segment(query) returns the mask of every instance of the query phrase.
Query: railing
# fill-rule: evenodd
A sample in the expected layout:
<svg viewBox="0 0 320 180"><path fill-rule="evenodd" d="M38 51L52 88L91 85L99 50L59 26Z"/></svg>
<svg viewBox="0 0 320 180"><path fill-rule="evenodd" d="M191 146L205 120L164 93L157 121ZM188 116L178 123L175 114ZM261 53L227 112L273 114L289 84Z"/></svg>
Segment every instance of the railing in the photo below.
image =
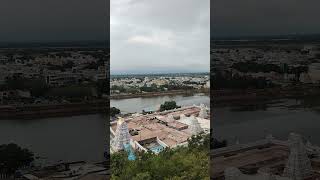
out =
<svg viewBox="0 0 320 180"><path fill-rule="evenodd" d="M141 150L147 152L148 150L142 146L136 141L135 142L135 146L137 146L136 149Z"/></svg>
<svg viewBox="0 0 320 180"><path fill-rule="evenodd" d="M158 143L165 148L169 146L167 145L162 141L158 138L158 135L157 137L157 143Z"/></svg>
<svg viewBox="0 0 320 180"><path fill-rule="evenodd" d="M172 148L183 147L187 147L188 146L188 142L182 142L184 143L177 144L173 146L172 147Z"/></svg>
<svg viewBox="0 0 320 180"><path fill-rule="evenodd" d="M271 140L264 139L262 140L250 143L245 144L241 144L230 146L229 146L222 148L216 149L211 151L211 156L215 156L220 154L233 152L235 151L239 151L244 149L253 148L259 146L267 145L271 143L273 143L269 141Z"/></svg>

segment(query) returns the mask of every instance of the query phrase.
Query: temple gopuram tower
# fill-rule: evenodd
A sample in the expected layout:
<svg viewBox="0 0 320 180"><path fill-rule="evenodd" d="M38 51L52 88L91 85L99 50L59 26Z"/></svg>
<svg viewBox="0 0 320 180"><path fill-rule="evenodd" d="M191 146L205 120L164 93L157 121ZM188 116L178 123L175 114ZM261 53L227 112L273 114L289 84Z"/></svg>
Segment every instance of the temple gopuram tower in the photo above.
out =
<svg viewBox="0 0 320 180"><path fill-rule="evenodd" d="M202 104L200 105L200 109L199 116L197 117L203 118L207 118L208 117L208 113L206 108L204 104Z"/></svg>
<svg viewBox="0 0 320 180"><path fill-rule="evenodd" d="M131 136L129 132L127 124L124 120L123 118L119 118L117 124L117 126L114 139L113 138L112 146L115 151L116 151L124 150L124 145L126 144L130 144L131 138Z"/></svg>
<svg viewBox="0 0 320 180"><path fill-rule="evenodd" d="M288 161L284 170L283 176L291 178L293 180L302 180L312 175L312 169L310 160L308 157L305 146L300 135L292 133L291 133L289 137L290 147L290 152L289 156Z"/></svg>
<svg viewBox="0 0 320 180"><path fill-rule="evenodd" d="M203 130L200 125L198 121L194 116L190 116L189 119L190 117L189 121L190 123L189 128L192 135L196 135L202 132L203 132Z"/></svg>

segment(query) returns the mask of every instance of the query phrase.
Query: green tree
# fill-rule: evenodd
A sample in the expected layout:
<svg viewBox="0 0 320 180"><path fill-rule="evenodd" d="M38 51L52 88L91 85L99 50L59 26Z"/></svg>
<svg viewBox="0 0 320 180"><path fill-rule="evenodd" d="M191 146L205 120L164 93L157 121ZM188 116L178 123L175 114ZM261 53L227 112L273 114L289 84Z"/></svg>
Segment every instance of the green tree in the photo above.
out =
<svg viewBox="0 0 320 180"><path fill-rule="evenodd" d="M75 98L93 97L96 93L96 87L92 86L65 86L67 87L62 87L52 88L47 91L46 96L55 97Z"/></svg>
<svg viewBox="0 0 320 180"><path fill-rule="evenodd" d="M111 90L117 90L122 93L126 92L126 89L122 86L113 85L111 88Z"/></svg>
<svg viewBox="0 0 320 180"><path fill-rule="evenodd" d="M140 87L140 90L146 92L157 92L162 89L158 88L159 87L155 84L151 84L151 86L146 86Z"/></svg>
<svg viewBox="0 0 320 180"><path fill-rule="evenodd" d="M182 106L177 106L176 102L174 101L167 101L165 102L163 103L165 104L161 104L160 107L160 111L171 110L176 108L180 108Z"/></svg>
<svg viewBox="0 0 320 180"><path fill-rule="evenodd" d="M111 117L115 117L117 115L121 113L121 112L118 108L114 107L111 107L110 110L110 115Z"/></svg>
<svg viewBox="0 0 320 180"><path fill-rule="evenodd" d="M221 147L226 147L227 146L227 142L228 141L224 140L219 141L219 140L214 138L212 142L211 141L212 145L212 148L214 149L223 148Z"/></svg>
<svg viewBox="0 0 320 180"><path fill-rule="evenodd" d="M48 90L49 89L44 79L42 78L32 79L28 79L20 77L13 77L15 78L11 78L6 81L7 88L13 90L19 89L20 90L29 90L31 93L31 95L36 97L43 96Z"/></svg>
<svg viewBox="0 0 320 180"><path fill-rule="evenodd" d="M105 94L109 93L109 89L110 85L109 81L103 80L101 80L96 83L97 91L99 95L100 96L105 93Z"/></svg>
<svg viewBox="0 0 320 180"><path fill-rule="evenodd" d="M139 173L132 179L135 180L152 180L152 179L151 175L147 172L142 172L144 173Z"/></svg>
<svg viewBox="0 0 320 180"><path fill-rule="evenodd" d="M118 180L133 179L140 180L140 179L175 180L185 179L192 180L206 179L209 180L209 153L210 149L208 143L209 145L209 134L203 134L196 136L192 137L189 141L189 146L185 147L179 147L172 149L167 148L158 154L154 154L150 152L135 152L138 160L132 161L128 161L126 152L119 152L111 154L111 172L113 176L110 178L113 180Z"/></svg>
<svg viewBox="0 0 320 180"><path fill-rule="evenodd" d="M15 144L11 143L12 144L8 144L0 145L0 171L5 172L9 174L12 174L17 170L22 167L31 165L29 164L34 161L34 154L30 151L28 149L24 149Z"/></svg>

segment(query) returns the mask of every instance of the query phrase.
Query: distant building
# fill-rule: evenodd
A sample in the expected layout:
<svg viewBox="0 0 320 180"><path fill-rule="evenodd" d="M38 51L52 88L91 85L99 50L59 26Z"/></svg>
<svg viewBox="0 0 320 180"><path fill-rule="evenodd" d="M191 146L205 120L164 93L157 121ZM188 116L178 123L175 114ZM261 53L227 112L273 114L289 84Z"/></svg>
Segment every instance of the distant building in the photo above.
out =
<svg viewBox="0 0 320 180"><path fill-rule="evenodd" d="M0 54L0 64L4 64L8 63L9 59L7 56L1 56Z"/></svg>
<svg viewBox="0 0 320 180"><path fill-rule="evenodd" d="M78 76L73 73L57 73L59 74L54 74L46 75L46 83L50 86L57 87L67 85L73 84L73 85L78 83Z"/></svg>
<svg viewBox="0 0 320 180"><path fill-rule="evenodd" d="M107 76L107 67L105 66L99 66L98 69L97 74L96 74L94 79L95 81L106 80Z"/></svg>
<svg viewBox="0 0 320 180"><path fill-rule="evenodd" d="M320 81L320 63L313 63L309 65L309 72L308 72L310 79L312 83L319 83Z"/></svg>

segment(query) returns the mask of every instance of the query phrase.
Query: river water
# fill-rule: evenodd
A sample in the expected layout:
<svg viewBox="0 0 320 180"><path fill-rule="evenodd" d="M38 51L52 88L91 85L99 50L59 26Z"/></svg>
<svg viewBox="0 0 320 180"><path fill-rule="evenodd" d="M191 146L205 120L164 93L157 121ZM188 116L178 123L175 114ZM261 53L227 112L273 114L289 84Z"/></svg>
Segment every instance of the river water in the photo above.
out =
<svg viewBox="0 0 320 180"><path fill-rule="evenodd" d="M45 164L56 163L61 161L77 161L100 162L104 160L104 152L107 146L107 128L108 118L105 116L96 114L98 115L85 115L69 117L50 118L31 120L0 120L0 144L15 143L24 148L30 149L35 155L40 157L37 162ZM110 104L128 112L136 112L148 107L155 107L167 100L176 100L179 105L188 105L204 103L209 104L209 97L198 94L194 96L168 96L148 98L138 98L119 100L112 100Z"/></svg>
<svg viewBox="0 0 320 180"><path fill-rule="evenodd" d="M11 143L15 143L23 147L30 149L46 163L62 161L76 161L83 160L91 162L98 162L104 160L103 154L106 148L107 142L107 130L106 128L108 121L107 117L102 115L81 115L81 116L50 118L34 120L0 120L0 144ZM275 137L281 139L287 139L290 132L294 132L299 133L316 145L320 145L320 99L312 98L309 102L297 100L283 100L274 102L270 102L256 108L222 107L213 108L213 115L212 126L214 129L214 136L219 139L226 139L230 145L238 141L242 143L258 140L271 133ZM203 103L209 105L210 97L200 94L192 96L167 96L147 98L137 98L117 100L111 100L110 105L122 109L122 112L140 112L144 109L151 108L156 108L165 101L172 100L176 101L178 105L184 106Z"/></svg>
<svg viewBox="0 0 320 180"><path fill-rule="evenodd" d="M34 152L36 156L40 156L43 161L47 163L61 161L76 161L83 160L91 162L98 162L104 160L103 154L107 144L107 130L106 128L108 121L107 117L102 115L83 115L81 116L51 118L32 120L0 120L0 144L11 143L15 143L23 147L28 148ZM275 137L281 139L287 139L290 132L294 132L299 133L316 145L320 145L320 99L313 98L310 102L302 102L299 100L285 100L267 103L257 108L219 107L213 109L213 115L212 126L214 129L214 136L219 139L226 139L230 145L238 141L242 143L258 140L271 133ZM210 97L200 94L192 96L167 96L147 98L137 98L118 100L111 100L110 104L120 109L124 112L140 112L144 109L151 108L156 108L165 101L172 100L176 101L178 105L190 105L203 103L209 105Z"/></svg>
<svg viewBox="0 0 320 180"><path fill-rule="evenodd" d="M41 157L38 161L46 164L59 162L60 160L67 161L77 161L84 160L90 162L100 162L104 160L104 152L107 142L106 138L107 136L106 128L107 118L101 115L83 115L81 116L51 118L32 120L0 120L0 144L15 143L22 147L30 149L37 156Z"/></svg>
<svg viewBox="0 0 320 180"><path fill-rule="evenodd" d="M210 97L203 94L195 94L197 95L189 96L178 95L172 96L162 96L142 98L132 98L128 99L112 100L110 102L110 106L112 107L116 107L122 111L124 113L131 113L140 112L143 110L150 109L154 110L159 108L161 104L162 104L166 101L172 101L170 100L176 101L177 105L183 106L194 105L199 105L203 103L204 104L208 106L209 106L210 102Z"/></svg>
<svg viewBox="0 0 320 180"><path fill-rule="evenodd" d="M289 133L293 132L301 134L306 139L310 140L311 143L320 145L320 118L319 105L312 103L312 105L304 103L299 100L290 100L286 99L279 102L267 104L259 109L252 110L227 107L221 108L214 108L213 112L214 114L212 121L212 123L214 130L214 137L227 140L230 145L238 141L244 143L257 140L264 138L267 134L271 134L276 138L284 140L288 138ZM313 102L319 100L315 98Z"/></svg>

